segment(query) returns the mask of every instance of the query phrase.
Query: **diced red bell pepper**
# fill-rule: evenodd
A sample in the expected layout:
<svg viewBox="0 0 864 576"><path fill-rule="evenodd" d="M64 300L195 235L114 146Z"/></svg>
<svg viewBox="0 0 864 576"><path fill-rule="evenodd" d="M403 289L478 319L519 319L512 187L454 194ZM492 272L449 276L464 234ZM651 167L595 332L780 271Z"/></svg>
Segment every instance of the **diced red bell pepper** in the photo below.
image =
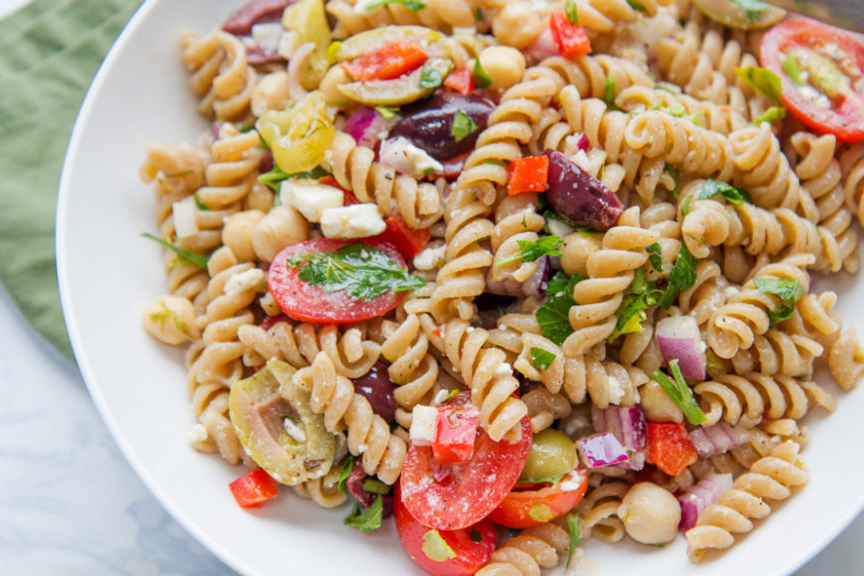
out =
<svg viewBox="0 0 864 576"><path fill-rule="evenodd" d="M574 58L591 53L592 50L590 41L581 25L573 25L567 18L564 11L556 11L551 14L550 19L550 30L554 41L560 54L567 58Z"/></svg>
<svg viewBox="0 0 864 576"><path fill-rule="evenodd" d="M377 49L341 64L342 68L355 80L359 81L382 80L389 80L397 78L414 70L422 65L427 60L427 55L421 46L405 41L397 41L385 45Z"/></svg>
<svg viewBox="0 0 864 576"><path fill-rule="evenodd" d="M278 492L278 487L277 483L267 472L262 469L258 469L241 476L229 484L232 493L239 506L246 509L260 507L265 503L275 498Z"/></svg>
<svg viewBox="0 0 864 576"><path fill-rule="evenodd" d="M444 81L444 86L454 91L465 95L469 95L474 91L475 85L472 73L468 68L461 68L449 74Z"/></svg>
<svg viewBox="0 0 864 576"><path fill-rule="evenodd" d="M379 235L374 237L375 240L388 243L395 248L406 261L411 260L425 248L429 241L431 234L429 229L411 229L400 215L394 215L385 220L386 230Z"/></svg>
<svg viewBox="0 0 864 576"><path fill-rule="evenodd" d="M434 462L440 465L453 465L467 462L472 457L479 424L479 411L473 407L451 406L444 406L439 408L436 426L436 432L432 447L433 458Z"/></svg>
<svg viewBox="0 0 864 576"><path fill-rule="evenodd" d="M513 161L510 165L510 177L508 183L508 195L514 195L529 192L545 192L547 185L549 161L547 156L542 155L540 156L525 157Z"/></svg>
<svg viewBox="0 0 864 576"><path fill-rule="evenodd" d="M647 425L647 439L648 449L647 462L655 465L658 469L671 476L675 476L698 459L698 453L691 441L688 433L683 423L649 423Z"/></svg>
<svg viewBox="0 0 864 576"><path fill-rule="evenodd" d="M332 175L328 175L318 179L319 184L329 186L343 190L343 204L347 206L360 203L359 199L354 195L352 191L344 189Z"/></svg>

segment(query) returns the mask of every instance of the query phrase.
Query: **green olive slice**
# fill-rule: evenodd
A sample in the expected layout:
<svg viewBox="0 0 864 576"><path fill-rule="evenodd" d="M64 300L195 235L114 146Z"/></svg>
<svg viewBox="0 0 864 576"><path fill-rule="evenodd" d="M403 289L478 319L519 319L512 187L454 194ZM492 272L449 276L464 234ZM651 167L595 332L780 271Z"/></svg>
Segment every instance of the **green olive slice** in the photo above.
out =
<svg viewBox="0 0 864 576"><path fill-rule="evenodd" d="M746 8L743 4L734 2L730 0L693 0L694 4L709 18L719 23L729 27L746 30L767 28L783 19L786 14L784 9L760 2L752 3L752 7Z"/></svg>
<svg viewBox="0 0 864 576"><path fill-rule="evenodd" d="M313 413L310 407L310 393L294 385L291 379L296 370L289 364L272 358L264 367L251 377L235 382L231 387L229 398L230 419L240 441L253 460L279 482L288 485L294 485L326 475L331 468L335 452L335 438L325 427L322 415Z"/></svg>
<svg viewBox="0 0 864 576"><path fill-rule="evenodd" d="M406 75L390 80L384 80L360 81L339 85L338 89L351 100L372 106L399 106L411 103L427 96L434 91L437 85L421 84L421 75L433 71L439 75L442 82L453 68L453 63L450 59L436 58L430 58L423 66Z"/></svg>
<svg viewBox="0 0 864 576"><path fill-rule="evenodd" d="M387 44L399 41L407 42L421 46L429 57L449 58L451 54L446 37L439 32L422 26L407 26L390 26L383 28L377 28L359 33L339 43L332 44L328 51L328 58L333 62L343 62L373 51Z"/></svg>
<svg viewBox="0 0 864 576"><path fill-rule="evenodd" d="M577 463L576 444L568 435L550 428L533 435L531 448L524 468L519 480L521 482L556 482L560 478L573 470Z"/></svg>

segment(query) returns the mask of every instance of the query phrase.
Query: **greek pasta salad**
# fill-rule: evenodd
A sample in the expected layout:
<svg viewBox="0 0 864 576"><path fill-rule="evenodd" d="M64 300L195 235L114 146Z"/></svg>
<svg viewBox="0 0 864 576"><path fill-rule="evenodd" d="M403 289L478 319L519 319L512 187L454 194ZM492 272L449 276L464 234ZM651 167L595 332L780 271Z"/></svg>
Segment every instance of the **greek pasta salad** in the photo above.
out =
<svg viewBox="0 0 864 576"><path fill-rule="evenodd" d="M588 538L661 546L685 537L694 563L718 555L808 483L806 414L831 410L864 376L864 346L834 310L837 294L813 289L813 275L856 274L864 200L864 45L850 33L750 0L253 0L238 7L217 30L183 32L178 50L198 111L213 127L196 142L147 143L141 177L156 193L156 228L142 234L163 246L167 290L143 311L143 327L160 342L183 347L195 424L188 437L193 448L239 467L223 506L260 507L288 488L365 534L393 520L406 555L433 576L537 574L542 567L592 568L579 545ZM821 366L834 383L813 377Z"/></svg>

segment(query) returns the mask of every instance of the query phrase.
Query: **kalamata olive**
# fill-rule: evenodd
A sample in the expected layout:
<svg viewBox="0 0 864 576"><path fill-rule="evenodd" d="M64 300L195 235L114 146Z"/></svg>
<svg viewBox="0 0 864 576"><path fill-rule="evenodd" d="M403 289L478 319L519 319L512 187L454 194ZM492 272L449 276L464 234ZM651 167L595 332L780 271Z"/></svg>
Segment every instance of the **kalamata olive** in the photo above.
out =
<svg viewBox="0 0 864 576"><path fill-rule="evenodd" d="M376 362L365 375L353 380L355 391L363 396L369 401L374 412L390 423L394 418L397 405L394 394L396 386L389 380L387 366L380 362Z"/></svg>
<svg viewBox="0 0 864 576"><path fill-rule="evenodd" d="M279 22L284 10L287 6L296 2L296 0L251 0L244 5L225 21L222 27L223 30L235 35L248 35L251 31L252 26L257 23L264 22Z"/></svg>
<svg viewBox="0 0 864 576"><path fill-rule="evenodd" d="M494 108L493 102L485 98L472 95L467 96L451 92L439 92L428 98L401 109L402 121L390 132L390 137L404 136L414 145L424 150L437 160L442 161L473 151L479 133L486 127L489 115ZM461 128L457 125L456 135L464 136L457 141L453 128L453 123L460 111L476 125L476 129L464 120L466 127L461 134Z"/></svg>
<svg viewBox="0 0 864 576"><path fill-rule="evenodd" d="M373 504L379 495L382 497L382 518L386 518L392 515L393 507L392 492L387 494L379 494L368 491L364 487L364 483L368 477L362 467L361 461L357 459L351 472L346 480L346 486L349 492L358 502L364 508L368 508Z"/></svg>
<svg viewBox="0 0 864 576"><path fill-rule="evenodd" d="M614 193L597 178L586 172L560 152L553 150L547 150L543 153L549 158L548 179L546 197L553 210L577 226L582 226L601 231L605 231L615 224L623 210L623 206Z"/></svg>

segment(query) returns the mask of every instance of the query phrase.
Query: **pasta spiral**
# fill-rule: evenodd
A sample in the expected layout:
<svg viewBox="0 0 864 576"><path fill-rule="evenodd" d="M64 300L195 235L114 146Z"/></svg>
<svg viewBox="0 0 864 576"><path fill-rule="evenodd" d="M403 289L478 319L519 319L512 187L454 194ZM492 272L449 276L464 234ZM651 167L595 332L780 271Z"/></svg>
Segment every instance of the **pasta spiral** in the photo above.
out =
<svg viewBox="0 0 864 576"><path fill-rule="evenodd" d="M437 361L429 352L429 341L421 326L421 321L417 315L410 313L400 325L390 322L384 324L383 331L385 339L381 347L381 356L389 362L388 374L392 382L398 385L394 395L399 406L409 410L422 401L432 389L438 378L439 367Z"/></svg>
<svg viewBox="0 0 864 576"><path fill-rule="evenodd" d="M783 500L791 497L791 489L807 484L809 475L798 455L799 447L796 442L786 441L774 448L770 455L755 462L749 471L736 479L731 490L722 495L717 503L705 510L700 516L695 527L687 531L686 536L689 542L688 555L693 561L701 561L709 549L726 549L734 544L734 534L746 533L753 529L752 519L764 518L770 514L771 508L764 500Z"/></svg>
<svg viewBox="0 0 864 576"><path fill-rule="evenodd" d="M247 117L252 95L256 82L256 71L247 63L245 47L237 37L219 30L215 30L203 36L193 32L184 33L181 38L183 63L190 75L189 86L192 93L201 100L197 110L206 116L228 121L241 121Z"/></svg>
<svg viewBox="0 0 864 576"><path fill-rule="evenodd" d="M536 212L536 200L527 193L504 198L495 209L495 227L490 240L493 253L493 263L490 269L490 277L494 280L499 281L509 277L518 282L524 282L537 271L538 261L511 261L521 250L519 242L535 242L539 238L538 233L545 227L545 219Z"/></svg>
<svg viewBox="0 0 864 576"><path fill-rule="evenodd" d="M493 552L489 563L476 572L476 576L528 576L540 573L541 568L553 568L559 563L559 557L569 551L570 541L567 531L554 524L547 523L524 530Z"/></svg>
<svg viewBox="0 0 864 576"><path fill-rule="evenodd" d="M352 136L339 131L327 152L323 165L333 176L341 186L353 192L360 202L373 202L378 205L380 213L385 217L399 213L410 227L416 229L427 228L441 217L442 203L438 188L433 184L426 182L420 183L411 176L397 173L391 168L375 161L375 152L369 148L358 145Z"/></svg>
<svg viewBox="0 0 864 576"><path fill-rule="evenodd" d="M407 449L404 441L390 432L389 426L381 417L374 413L368 400L355 392L351 381L337 373L333 360L324 352L319 352L310 366L299 369L294 375L293 382L298 386L311 392L310 408L316 413L323 414L326 429L336 434L346 429L348 448L351 454L362 458L363 469L369 475L376 475L383 483L392 484L398 479Z"/></svg>
<svg viewBox="0 0 864 576"><path fill-rule="evenodd" d="M617 515L620 504L630 487L628 483L615 480L606 480L587 492L586 495L576 508L580 516L581 533L583 538L596 538L606 542L619 542L625 534L623 522Z"/></svg>

